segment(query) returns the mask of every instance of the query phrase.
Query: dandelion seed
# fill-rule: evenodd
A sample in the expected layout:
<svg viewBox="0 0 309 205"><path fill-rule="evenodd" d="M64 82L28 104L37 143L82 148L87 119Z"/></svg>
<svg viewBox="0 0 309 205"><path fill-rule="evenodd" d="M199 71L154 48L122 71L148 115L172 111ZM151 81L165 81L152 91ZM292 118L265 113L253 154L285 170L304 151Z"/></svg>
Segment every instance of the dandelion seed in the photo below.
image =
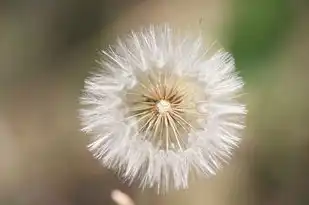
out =
<svg viewBox="0 0 309 205"><path fill-rule="evenodd" d="M170 188L182 189L188 186L189 174L193 172L207 176L211 174L215 174L217 169L230 158L233 149L240 143L240 132L244 127L243 122L246 111L245 106L237 101L237 97L241 94L243 83L240 77L235 73L234 60L230 54L222 50L207 58L205 56L209 50L203 48L201 38L195 39L177 34L168 26L151 26L139 32L133 32L124 40L118 40L116 45L102 52L102 58L99 62L100 71L86 79L84 92L81 98L81 102L84 106L80 113L84 132L90 133L91 141L88 147L95 157L99 159L104 166L118 171L123 178L131 184L135 179L140 181L141 187L156 187L161 191L166 191Z"/></svg>

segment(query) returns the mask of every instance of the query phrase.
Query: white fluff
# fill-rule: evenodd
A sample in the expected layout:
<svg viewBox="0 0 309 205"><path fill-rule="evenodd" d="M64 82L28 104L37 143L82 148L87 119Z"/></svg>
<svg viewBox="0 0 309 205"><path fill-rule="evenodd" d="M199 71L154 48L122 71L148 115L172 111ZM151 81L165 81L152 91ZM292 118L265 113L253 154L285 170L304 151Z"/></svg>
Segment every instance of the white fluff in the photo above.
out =
<svg viewBox="0 0 309 205"><path fill-rule="evenodd" d="M102 59L99 60L100 70L85 80L85 87L81 100L83 107L80 111L83 129L82 130L91 136L91 141L88 147L95 157L99 159L104 166L118 171L123 178L131 184L136 178L142 187L155 187L162 192L166 191L170 188L182 189L188 187L189 173L193 172L206 176L210 174L215 174L217 169L231 156L232 149L237 146L240 140L240 132L244 127L243 122L246 111L245 106L235 100L240 93L243 86L242 79L235 74L234 59L230 54L221 50L209 58L204 57L208 50L203 47L202 38L192 38L175 33L168 25L162 26L152 26L139 32L133 32L124 40L118 39L115 45L102 53ZM168 96L169 90L171 102L181 106L179 110L174 112L168 102L161 103L153 102L143 95ZM149 106L153 106L147 110L148 116L144 116L140 106ZM156 133L155 124L161 131ZM165 117L170 110L169 118ZM155 120L162 114L160 120ZM165 125L163 118L167 121ZM156 99L160 97L151 97Z"/></svg>

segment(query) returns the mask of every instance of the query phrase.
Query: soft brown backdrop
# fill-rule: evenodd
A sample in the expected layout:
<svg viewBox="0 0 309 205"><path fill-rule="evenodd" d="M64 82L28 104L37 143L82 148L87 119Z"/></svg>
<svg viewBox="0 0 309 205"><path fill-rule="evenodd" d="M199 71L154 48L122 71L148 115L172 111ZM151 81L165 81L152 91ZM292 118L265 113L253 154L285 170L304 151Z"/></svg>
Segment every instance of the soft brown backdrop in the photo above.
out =
<svg viewBox="0 0 309 205"><path fill-rule="evenodd" d="M22 1L15 0L0 2L0 205L30 205L35 204L80 205L113 204L109 194L115 187L129 194L138 205L190 204L199 205L209 204L222 205L309 205L309 187L309 102L309 72L308 68L309 50L309 24L308 5L307 1L269 0L254 1L238 0L169 0L96 0L80 1L66 0ZM95 65L96 51L112 42L115 38L141 26L160 22L168 22L178 28L197 32L202 29L206 39L218 39L236 58L237 66L246 83L246 95L244 99L248 105L249 113L247 120L247 127L241 147L237 149L231 163L223 169L214 177L193 182L188 190L171 192L164 196L158 196L151 190L140 191L135 185L130 187L119 182L115 175L101 166L86 149L87 137L79 131L79 122L77 118L78 98L83 85L83 80Z"/></svg>

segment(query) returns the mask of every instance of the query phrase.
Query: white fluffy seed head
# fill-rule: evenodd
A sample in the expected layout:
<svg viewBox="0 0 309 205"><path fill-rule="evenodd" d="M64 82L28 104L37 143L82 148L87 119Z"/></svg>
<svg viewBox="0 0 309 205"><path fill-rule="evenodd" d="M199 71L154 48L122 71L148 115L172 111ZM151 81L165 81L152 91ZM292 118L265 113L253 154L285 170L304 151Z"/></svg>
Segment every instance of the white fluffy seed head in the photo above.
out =
<svg viewBox="0 0 309 205"><path fill-rule="evenodd" d="M217 169L231 156L232 149L238 145L240 138L240 132L244 127L243 122L246 111L245 106L236 100L240 93L243 86L241 78L236 75L233 58L230 54L221 50L207 58L209 54L209 48L205 49L200 38L195 39L177 34L168 25L156 27L152 26L139 32L133 32L125 40L118 40L115 45L102 53L102 57L99 61L100 71L87 79L81 101L84 106L81 110L82 130L90 134L91 141L88 147L95 157L99 159L103 165L119 171L120 175L131 184L136 178L142 187L157 187L160 192L168 191L169 187L179 189L187 187L190 173L197 173L203 175L215 174Z"/></svg>

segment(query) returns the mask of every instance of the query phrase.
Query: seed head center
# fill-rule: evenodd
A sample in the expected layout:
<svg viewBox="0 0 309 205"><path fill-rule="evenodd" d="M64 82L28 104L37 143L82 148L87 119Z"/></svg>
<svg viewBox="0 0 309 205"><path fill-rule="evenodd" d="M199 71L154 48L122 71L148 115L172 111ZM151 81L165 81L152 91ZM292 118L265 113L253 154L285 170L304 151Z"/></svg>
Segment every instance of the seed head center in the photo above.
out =
<svg viewBox="0 0 309 205"><path fill-rule="evenodd" d="M169 102L165 100L161 100L156 103L156 107L157 111L161 114L165 113L169 111L171 111L171 106L170 102Z"/></svg>

